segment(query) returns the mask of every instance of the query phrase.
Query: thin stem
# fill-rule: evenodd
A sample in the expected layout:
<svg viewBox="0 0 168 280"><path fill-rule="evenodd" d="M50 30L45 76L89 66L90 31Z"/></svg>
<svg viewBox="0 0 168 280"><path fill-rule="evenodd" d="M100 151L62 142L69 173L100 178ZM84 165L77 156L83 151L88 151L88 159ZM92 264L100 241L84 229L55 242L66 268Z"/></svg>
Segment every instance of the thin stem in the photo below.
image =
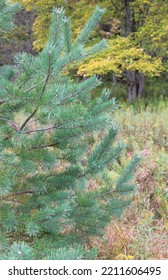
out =
<svg viewBox="0 0 168 280"><path fill-rule="evenodd" d="M13 129L15 129L17 132L19 130L16 124L13 122L9 120L4 118L0 118L1 121L7 122L11 124Z"/></svg>
<svg viewBox="0 0 168 280"><path fill-rule="evenodd" d="M42 81L41 81L33 86L29 88L25 91L25 93L29 92L35 88L42 83L46 81L46 79Z"/></svg>
<svg viewBox="0 0 168 280"><path fill-rule="evenodd" d="M30 151L36 149L41 149L45 148L52 147L56 146L58 143L52 143L54 144L50 144L41 146L35 146L31 148L25 150Z"/></svg>
<svg viewBox="0 0 168 280"><path fill-rule="evenodd" d="M23 129L32 117L34 116L38 109L38 105L36 108L26 120L24 121L19 130L22 131L20 130L24 130Z"/></svg>
<svg viewBox="0 0 168 280"><path fill-rule="evenodd" d="M45 81L44 85L41 92L39 99L40 100L44 94L47 84L49 80L51 69L50 70L51 64L50 66L51 61L50 57L51 53L49 51L49 58L48 71ZM23 129L27 124L32 117L34 116L37 111L39 107L39 105L38 105L28 118L27 118L21 126L20 129L20 131L23 130Z"/></svg>
<svg viewBox="0 0 168 280"><path fill-rule="evenodd" d="M27 194L32 194L36 191L29 190L27 191L25 191L13 193L6 196L3 196L2 200L1 198L0 201L1 201L8 198L15 196Z"/></svg>
<svg viewBox="0 0 168 280"><path fill-rule="evenodd" d="M38 121L40 119L36 119L34 120L33 120L27 123L28 125L33 122Z"/></svg>
<svg viewBox="0 0 168 280"><path fill-rule="evenodd" d="M41 128L33 130L24 131L24 133L31 133L45 131L50 130L58 127L54 126L51 126L53 127L43 128Z"/></svg>

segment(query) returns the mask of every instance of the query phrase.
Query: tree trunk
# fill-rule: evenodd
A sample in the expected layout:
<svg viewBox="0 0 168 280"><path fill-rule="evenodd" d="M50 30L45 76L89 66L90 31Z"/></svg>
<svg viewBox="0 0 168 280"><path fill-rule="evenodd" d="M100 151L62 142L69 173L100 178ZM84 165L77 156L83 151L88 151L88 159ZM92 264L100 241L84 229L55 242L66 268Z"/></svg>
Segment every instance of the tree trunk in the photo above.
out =
<svg viewBox="0 0 168 280"><path fill-rule="evenodd" d="M131 101L140 98L144 89L144 74L137 71L126 70L126 80L128 97L128 101ZM131 8L131 3L135 1L133 0L125 0L125 36L128 37L128 36L136 31L136 25L134 15Z"/></svg>
<svg viewBox="0 0 168 280"><path fill-rule="evenodd" d="M135 31L135 24L134 15L131 9L131 2L133 2L133 0L125 0L125 36L128 37L131 33Z"/></svg>
<svg viewBox="0 0 168 280"><path fill-rule="evenodd" d="M137 99L141 97L144 89L144 74L140 73L137 71L133 71L127 70L126 73L127 93L128 91L128 101L131 101Z"/></svg>

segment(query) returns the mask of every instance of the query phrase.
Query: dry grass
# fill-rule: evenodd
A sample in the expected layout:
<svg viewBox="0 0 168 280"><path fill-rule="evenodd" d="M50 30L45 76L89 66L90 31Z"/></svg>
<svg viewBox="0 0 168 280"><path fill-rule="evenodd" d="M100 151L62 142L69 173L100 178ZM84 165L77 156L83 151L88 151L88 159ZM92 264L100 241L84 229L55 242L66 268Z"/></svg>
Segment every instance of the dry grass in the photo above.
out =
<svg viewBox="0 0 168 280"><path fill-rule="evenodd" d="M99 248L99 259L164 259L168 258L168 107L163 102L157 111L153 111L148 108L144 111L136 112L132 107L125 107L115 113L115 120L119 123L120 129L119 139L123 139L127 146L125 153L120 161L124 166L135 153L141 153L143 158L136 172L136 179L137 191L134 196L132 205L124 212L122 220L112 220L106 229L103 240L97 239L92 240L93 244Z"/></svg>

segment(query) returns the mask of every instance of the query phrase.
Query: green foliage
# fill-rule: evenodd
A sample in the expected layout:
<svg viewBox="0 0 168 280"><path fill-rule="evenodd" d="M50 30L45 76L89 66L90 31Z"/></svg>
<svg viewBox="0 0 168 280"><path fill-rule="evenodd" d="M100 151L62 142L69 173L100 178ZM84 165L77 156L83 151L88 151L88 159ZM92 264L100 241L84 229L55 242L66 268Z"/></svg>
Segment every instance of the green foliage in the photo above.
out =
<svg viewBox="0 0 168 280"><path fill-rule="evenodd" d="M152 100L145 106L145 100L141 100L128 106L128 104L121 104L121 109L116 111L113 115L114 121L120 123L120 131L117 137L119 139L124 136L124 142L126 146L125 153L122 154L120 160L121 166L125 165L131 157L138 153L142 154L144 159L139 165L136 171L135 179L137 186L137 190L132 203L125 211L121 220L113 218L107 227L104 234L103 239L93 240L92 246L98 243L99 251L98 259L125 259L137 259L141 260L148 259L168 259L168 253L167 249L168 243L167 237L168 221L168 175L167 171L168 155L168 102L159 97L153 104ZM121 169L116 168L114 173L113 169L108 172L109 182L115 181Z"/></svg>
<svg viewBox="0 0 168 280"><path fill-rule="evenodd" d="M101 1L94 0L90 1L86 0L74 1L69 0L65 2L52 0L48 1L43 0L39 0L35 2L31 0L20 0L20 3L31 11L33 3L33 9L36 9L38 16L34 24L34 31L36 38L34 45L37 50L41 49L46 41L49 26L49 22L51 10L55 5L64 6L67 12L71 17L73 29L77 35L84 24L91 14L97 4L106 9L106 12L101 22L103 27L98 27L92 38L92 40L96 41L103 37L110 38L109 47L103 54L95 55L93 59L79 68L79 74L83 73L88 75L94 73L101 74L105 74L112 71L120 75L125 70L137 70L150 76L151 75L157 76L166 68L166 64L162 65L162 59L167 53L167 48L168 44L167 39L167 28L168 24L167 13L167 4L163 1L161 5L159 0L151 1L142 0L130 1L129 6L133 18L130 24L134 25L128 34L126 34L127 24L126 19L128 16L125 1L118 1L114 0L110 1L105 0ZM109 30L106 31L107 26Z"/></svg>
<svg viewBox="0 0 168 280"><path fill-rule="evenodd" d="M92 34L88 42L86 47L90 46L94 43L98 44L95 48L99 47L98 43L102 38L109 39L107 48L103 51L95 54L76 65L72 64L70 70L76 71L77 75L85 77L95 74L104 76L112 73L120 77L123 81L127 90L127 99L130 101L140 98L144 92L145 82L146 77L159 77L163 72L167 71L167 61L168 43L167 39L168 17L168 7L165 0L161 4L159 0L150 1L142 0L128 1L104 0L100 1L94 0L90 1L86 0L70 1L72 0L62 1L58 1L52 0L48 1L42 0L35 1L29 0L19 0L20 3L29 10L35 9L38 15L33 26L35 38L34 46L36 50L41 50L46 42L48 37L49 21L52 9L55 5L64 6L68 15L71 17L73 33L78 36L81 32L81 28L91 15L97 4L106 11L99 24ZM74 36L73 41L75 40L76 36Z"/></svg>
<svg viewBox="0 0 168 280"><path fill-rule="evenodd" d="M65 18L65 11L61 8L53 10L49 40L43 50L35 57L29 54L21 53L15 56L15 66L2 66L0 70L1 80L0 85L1 89L0 94L1 103L0 120L1 129L0 134L0 173L1 177L0 194L0 245L0 252L1 258L8 259L64 259L95 258L96 250L87 251L87 245L91 236L100 234L113 214L120 216L124 208L130 201L130 193L134 187L129 183L139 159L135 157L114 184L109 184L103 179L109 168L115 168L116 162L124 147L122 143L115 140L118 129L113 123L109 114L117 107L114 99L110 99L110 92L104 89L98 99L92 101L90 92L98 86L101 82L94 76L78 83L66 74L69 65L85 58L99 50L105 45L105 41L86 50L85 45L88 39L88 28L90 35L102 14L102 10L97 8L74 44L72 41L69 20ZM94 190L89 186L92 179L101 180ZM91 147L89 142L89 136L93 137L94 143ZM98 134L104 129L102 137L98 140ZM125 195L122 194L125 187Z"/></svg>
<svg viewBox="0 0 168 280"><path fill-rule="evenodd" d="M0 2L0 35L1 35L6 32L11 31L12 27L13 29L13 24L12 19L13 15L18 11L19 6L16 4L7 4L9 5L5 4L10 1L2 0Z"/></svg>
<svg viewBox="0 0 168 280"><path fill-rule="evenodd" d="M127 151L125 159L122 161L127 162L127 158L137 153L141 153L145 157L145 161L141 163L137 172L136 177L139 188L139 211L148 211L152 210L154 220L159 222L160 218L167 228L167 211L168 207L167 186L167 162L168 158L167 154L168 148L168 122L166 117L168 111L167 102L160 98L156 107L152 103L146 107L143 106L142 99L139 106L135 107L135 103L130 107L123 106L123 110L116 112L116 121L122 124L121 127L121 133L125 135L125 142L127 146Z"/></svg>

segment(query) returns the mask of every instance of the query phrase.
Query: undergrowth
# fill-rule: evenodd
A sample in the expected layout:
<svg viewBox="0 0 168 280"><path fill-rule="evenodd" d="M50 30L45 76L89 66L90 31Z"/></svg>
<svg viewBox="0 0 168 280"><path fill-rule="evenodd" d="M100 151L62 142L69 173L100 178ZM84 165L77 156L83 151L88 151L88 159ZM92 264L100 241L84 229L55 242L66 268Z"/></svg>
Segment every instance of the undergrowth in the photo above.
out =
<svg viewBox="0 0 168 280"><path fill-rule="evenodd" d="M115 113L115 121L119 123L120 127L120 132L118 137L122 137L126 145L126 152L120 159L120 164L121 168L134 154L139 153L142 155L142 160L136 172L136 179L137 191L133 198L133 202L131 206L127 208L121 220L113 220L106 229L103 240L94 238L91 243L99 248L99 259L164 259L168 258L168 236L167 232L168 228L168 143L168 103L160 98L155 108L152 103L145 109L137 104L130 105L122 104L120 109ZM118 174L110 173L112 179Z"/></svg>

